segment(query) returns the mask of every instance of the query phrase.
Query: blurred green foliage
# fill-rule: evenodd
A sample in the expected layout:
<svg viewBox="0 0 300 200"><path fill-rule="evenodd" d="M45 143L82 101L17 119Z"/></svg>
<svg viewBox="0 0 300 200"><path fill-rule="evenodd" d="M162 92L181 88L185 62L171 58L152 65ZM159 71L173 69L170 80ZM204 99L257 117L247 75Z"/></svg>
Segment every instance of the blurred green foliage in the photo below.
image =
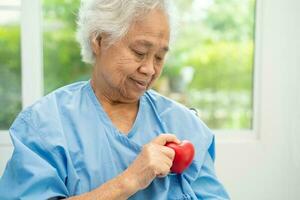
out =
<svg viewBox="0 0 300 200"><path fill-rule="evenodd" d="M43 25L44 35L44 41L43 45L44 55L44 83L45 87L44 90L46 94L57 88L76 81L87 80L91 71L91 66L85 64L81 61L79 44L76 41L75 37L76 21L76 17L80 2L80 0L43 0L43 16L44 21Z"/></svg>
<svg viewBox="0 0 300 200"><path fill-rule="evenodd" d="M15 25L9 26L0 26L0 130L7 129L10 125L17 114L21 108L21 71L20 41L20 31L19 27Z"/></svg>
<svg viewBox="0 0 300 200"><path fill-rule="evenodd" d="M162 75L161 80L180 82L180 74L185 66L191 66L195 71L192 79L180 94L176 91L159 91L171 97L179 96L178 100L190 107L196 107L200 112L200 117L213 129L249 129L252 125L253 45L254 32L255 0L245 0L241 1L235 0L218 0L204 1L210 4L202 9L196 5L199 0L175 0L181 17L180 30L178 27L178 37L169 54ZM81 61L79 46L75 40L76 14L81 0L43 0L44 60L44 76L45 94L57 88L75 81L88 79L92 68ZM0 112L0 128L7 128L16 114L20 109L20 62L19 29L15 27L0 28L0 85L1 108L6 108ZM154 88L160 90L159 82Z"/></svg>
<svg viewBox="0 0 300 200"><path fill-rule="evenodd" d="M210 4L201 10L199 3L195 10L195 3L200 1L193 1L177 0L179 7L180 16L184 18L180 25L178 36L166 63L162 76L169 77L169 80L176 79L175 81L180 82L183 77L178 76L183 68L187 66L193 67L194 71L194 76L191 82L182 91L180 96L173 95L177 99L189 107L197 108L200 112L200 117L207 123L209 127L216 129L252 129L252 123L253 80L254 40L255 0L227 0L201 1ZM172 97L172 93L165 93L170 95Z"/></svg>

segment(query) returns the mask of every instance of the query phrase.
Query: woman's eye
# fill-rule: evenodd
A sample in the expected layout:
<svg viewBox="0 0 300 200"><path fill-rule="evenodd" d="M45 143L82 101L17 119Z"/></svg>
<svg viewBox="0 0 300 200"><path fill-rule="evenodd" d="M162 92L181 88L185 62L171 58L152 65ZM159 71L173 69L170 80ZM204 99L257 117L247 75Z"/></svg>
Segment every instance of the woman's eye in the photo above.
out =
<svg viewBox="0 0 300 200"><path fill-rule="evenodd" d="M162 62L163 61L163 57L157 56L156 57L157 62Z"/></svg>
<svg viewBox="0 0 300 200"><path fill-rule="evenodd" d="M164 58L159 57L157 57L155 58L160 61Z"/></svg>
<svg viewBox="0 0 300 200"><path fill-rule="evenodd" d="M145 56L145 53L143 52L138 51L134 50L133 51L137 57L138 56L140 58L141 58Z"/></svg>

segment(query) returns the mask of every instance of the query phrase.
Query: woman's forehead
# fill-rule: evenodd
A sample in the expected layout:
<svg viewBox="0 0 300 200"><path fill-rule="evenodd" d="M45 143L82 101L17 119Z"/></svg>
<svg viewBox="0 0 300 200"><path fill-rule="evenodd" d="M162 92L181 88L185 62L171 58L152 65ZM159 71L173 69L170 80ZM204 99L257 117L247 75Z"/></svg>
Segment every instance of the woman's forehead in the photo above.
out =
<svg viewBox="0 0 300 200"><path fill-rule="evenodd" d="M148 49L154 48L156 44L152 40L146 39L138 39L140 38L137 39L133 41L132 42L133 45L136 45L146 47ZM159 49L165 52L168 52L169 51L168 40L167 42L166 40L164 45L161 41L159 42L160 46Z"/></svg>
<svg viewBox="0 0 300 200"><path fill-rule="evenodd" d="M170 33L169 23L167 17L162 11L158 10L153 10L155 11L152 11L141 19L133 23L130 27L126 36L129 41L141 44L141 45L150 46L154 45L154 43L166 43L163 45L168 46L169 41Z"/></svg>

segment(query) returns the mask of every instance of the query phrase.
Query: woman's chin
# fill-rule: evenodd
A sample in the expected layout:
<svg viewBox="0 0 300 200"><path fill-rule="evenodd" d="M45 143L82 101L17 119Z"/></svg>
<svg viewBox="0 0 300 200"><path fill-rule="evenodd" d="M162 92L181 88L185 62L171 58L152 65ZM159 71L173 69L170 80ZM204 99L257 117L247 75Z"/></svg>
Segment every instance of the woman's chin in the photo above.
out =
<svg viewBox="0 0 300 200"><path fill-rule="evenodd" d="M132 91L126 95L126 99L128 99L128 101L133 102L135 102L139 100L142 95L143 95L145 91Z"/></svg>

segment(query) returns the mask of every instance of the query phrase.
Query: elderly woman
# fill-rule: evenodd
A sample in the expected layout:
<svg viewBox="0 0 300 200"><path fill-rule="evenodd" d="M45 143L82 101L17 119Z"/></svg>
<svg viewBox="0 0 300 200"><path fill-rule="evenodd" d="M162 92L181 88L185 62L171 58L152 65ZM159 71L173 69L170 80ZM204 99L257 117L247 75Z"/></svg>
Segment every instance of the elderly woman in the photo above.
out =
<svg viewBox="0 0 300 200"><path fill-rule="evenodd" d="M51 93L20 113L10 129L11 137L15 148L12 157L8 163L0 183L0 200L13 199L60 199L64 198L77 199L136 199L140 200L155 199L229 199L228 195L216 177L213 165L214 155L214 145L212 132L189 109L149 89L161 73L165 57L169 49L171 16L167 2L163 0L90 0L81 4L78 23L78 39L81 45L83 60L94 65L91 81L75 83L61 88ZM175 154L174 150L164 145L168 142L180 143L184 139L192 141L196 149L195 156L190 166L181 174L169 174Z"/></svg>

